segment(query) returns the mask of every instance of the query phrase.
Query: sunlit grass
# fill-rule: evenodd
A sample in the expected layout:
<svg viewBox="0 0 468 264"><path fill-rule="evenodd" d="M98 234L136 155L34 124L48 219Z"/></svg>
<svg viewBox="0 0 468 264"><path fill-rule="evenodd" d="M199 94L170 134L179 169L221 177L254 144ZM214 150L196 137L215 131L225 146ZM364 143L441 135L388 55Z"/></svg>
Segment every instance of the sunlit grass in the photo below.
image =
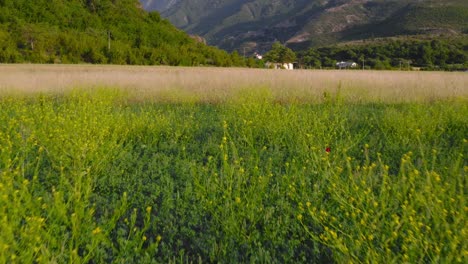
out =
<svg viewBox="0 0 468 264"><path fill-rule="evenodd" d="M369 98L357 100L345 91L349 85L338 81L339 86L301 97L296 95L300 90L279 89L287 83L238 87L215 91L215 86L198 90L181 85L171 91L168 86L158 92L120 87L113 89L54 89L46 91L39 87L34 93L2 94L0 105L0 263L82 263L123 262L127 263L174 262L210 262L397 263L465 263L468 255L468 240L466 194L468 110L465 91L458 83L452 91L443 95L429 89L429 96L420 90L421 98L412 101L407 98L379 97L367 88ZM364 82L358 77L354 88Z"/></svg>
<svg viewBox="0 0 468 264"><path fill-rule="evenodd" d="M70 89L78 87L85 89L104 86L122 89L129 92L134 101L154 101L177 102L188 100L192 101L218 103L236 97L247 89L262 87L270 90L276 100L284 102L322 102L324 94L333 95L339 94L342 99L352 102L427 102L445 98L462 97L466 99L468 95L468 75L464 73L434 72L362 71L358 70L342 71L315 71L307 70L289 71L258 69L230 68L194 68L172 67L116 66L76 65L0 65L0 90L4 93L38 93L42 92L67 93Z"/></svg>

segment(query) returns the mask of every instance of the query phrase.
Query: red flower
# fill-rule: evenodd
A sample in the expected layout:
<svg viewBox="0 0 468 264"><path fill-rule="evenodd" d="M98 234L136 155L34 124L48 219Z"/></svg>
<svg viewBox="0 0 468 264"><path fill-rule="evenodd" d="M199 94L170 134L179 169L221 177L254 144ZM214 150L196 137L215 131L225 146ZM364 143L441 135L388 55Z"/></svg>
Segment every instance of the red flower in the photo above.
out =
<svg viewBox="0 0 468 264"><path fill-rule="evenodd" d="M325 151L328 153L332 152L331 151L331 148L329 147L327 147Z"/></svg>

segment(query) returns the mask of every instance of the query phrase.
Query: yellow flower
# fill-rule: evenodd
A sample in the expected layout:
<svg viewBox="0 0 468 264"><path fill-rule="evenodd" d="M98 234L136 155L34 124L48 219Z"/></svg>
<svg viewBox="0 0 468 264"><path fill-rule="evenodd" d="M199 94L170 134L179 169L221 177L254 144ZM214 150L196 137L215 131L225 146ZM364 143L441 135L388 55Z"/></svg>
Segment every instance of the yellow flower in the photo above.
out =
<svg viewBox="0 0 468 264"><path fill-rule="evenodd" d="M100 233L102 231L99 226L93 230L92 233L94 235Z"/></svg>
<svg viewBox="0 0 468 264"><path fill-rule="evenodd" d="M235 200L236 203L240 203L241 201L240 197L236 197Z"/></svg>
<svg viewBox="0 0 468 264"><path fill-rule="evenodd" d="M159 234L156 238L156 241L159 242L163 239L162 238Z"/></svg>
<svg viewBox="0 0 468 264"><path fill-rule="evenodd" d="M146 208L146 212L149 213L151 212L152 208L153 207L149 206Z"/></svg>
<svg viewBox="0 0 468 264"><path fill-rule="evenodd" d="M300 215L297 215L297 219L300 221L302 221L303 217L302 214L298 214Z"/></svg>

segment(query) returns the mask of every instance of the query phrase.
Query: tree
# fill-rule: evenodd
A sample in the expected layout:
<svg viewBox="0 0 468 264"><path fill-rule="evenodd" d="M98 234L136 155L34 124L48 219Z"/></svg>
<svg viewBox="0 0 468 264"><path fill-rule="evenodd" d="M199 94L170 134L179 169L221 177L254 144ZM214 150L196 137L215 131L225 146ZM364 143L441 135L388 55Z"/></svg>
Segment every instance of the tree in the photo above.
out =
<svg viewBox="0 0 468 264"><path fill-rule="evenodd" d="M277 63L291 63L295 61L296 60L296 56L295 52L278 42L276 42L272 45L272 49L268 52L266 53L264 57L266 61Z"/></svg>
<svg viewBox="0 0 468 264"><path fill-rule="evenodd" d="M290 49L286 47L283 47L280 54L280 62L283 63L291 63L295 61L296 59L296 54Z"/></svg>
<svg viewBox="0 0 468 264"><path fill-rule="evenodd" d="M280 53L282 46L279 42L275 42L272 46L271 50L264 55L264 59L267 61L272 62L279 62L280 58Z"/></svg>

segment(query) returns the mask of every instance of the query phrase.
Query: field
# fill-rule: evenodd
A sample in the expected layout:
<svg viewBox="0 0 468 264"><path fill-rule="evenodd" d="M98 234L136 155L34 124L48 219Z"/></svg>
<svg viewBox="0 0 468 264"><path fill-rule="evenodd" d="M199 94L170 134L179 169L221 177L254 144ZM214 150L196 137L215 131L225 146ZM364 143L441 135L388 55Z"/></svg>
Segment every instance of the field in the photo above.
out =
<svg viewBox="0 0 468 264"><path fill-rule="evenodd" d="M468 151L468 75L464 73L343 71L293 71L199 68L84 66L0 65L0 263L157 263L178 262L346 263L466 263L468 258L467 193Z"/></svg>

